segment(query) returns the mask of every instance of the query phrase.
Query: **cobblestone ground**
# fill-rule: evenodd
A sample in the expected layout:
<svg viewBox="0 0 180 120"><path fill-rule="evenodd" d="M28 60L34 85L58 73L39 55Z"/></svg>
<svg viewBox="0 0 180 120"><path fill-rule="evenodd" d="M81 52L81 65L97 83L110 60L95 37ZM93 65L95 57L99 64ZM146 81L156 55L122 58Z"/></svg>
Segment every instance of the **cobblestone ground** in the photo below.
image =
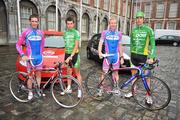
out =
<svg viewBox="0 0 180 120"><path fill-rule="evenodd" d="M180 71L180 47L162 46L157 47L158 51L158 55L160 60L160 65L157 71L156 75L168 83L171 89L172 94L172 98L169 106L162 110L156 111L149 111L144 109L137 105L133 99L125 99L114 95L110 100L101 102L95 101L90 98L85 91L85 96L83 102L78 106L72 109L66 109L61 107L56 104L49 93L49 89L45 91L46 95L43 99L36 99L29 103L21 103L14 100L11 95L9 91L8 84L11 72L15 71L15 61L17 53L16 54L15 45L9 46L0 46L0 120L43 120L41 119L48 120L176 120L180 119L180 85L179 81ZM87 43L83 43L81 53L81 73L84 80L89 71L94 67L98 67L101 68L99 64L92 61L86 59L86 52L85 48Z"/></svg>

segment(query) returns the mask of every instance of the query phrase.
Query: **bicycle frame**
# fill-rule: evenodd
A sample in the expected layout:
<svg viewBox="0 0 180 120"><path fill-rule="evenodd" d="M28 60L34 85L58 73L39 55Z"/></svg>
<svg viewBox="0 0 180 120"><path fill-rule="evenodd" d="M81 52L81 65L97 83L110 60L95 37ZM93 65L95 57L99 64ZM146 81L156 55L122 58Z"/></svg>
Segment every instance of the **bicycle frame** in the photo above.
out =
<svg viewBox="0 0 180 120"><path fill-rule="evenodd" d="M147 68L148 73L145 73L144 67L145 69L147 66L147 64L144 64L138 67L126 67L115 69L114 70L111 66L107 74L109 74L115 71L130 70L137 70L138 72L132 76L127 80L124 82L123 83L120 87L120 89L122 89L127 86L130 85L128 84L134 81L134 80L138 80L135 78L141 78L143 83L148 95L151 95L150 91L150 87L148 85L146 78L151 75L150 69L149 71ZM102 80L98 86L100 86L103 82L103 80ZM112 80L115 81L117 80Z"/></svg>

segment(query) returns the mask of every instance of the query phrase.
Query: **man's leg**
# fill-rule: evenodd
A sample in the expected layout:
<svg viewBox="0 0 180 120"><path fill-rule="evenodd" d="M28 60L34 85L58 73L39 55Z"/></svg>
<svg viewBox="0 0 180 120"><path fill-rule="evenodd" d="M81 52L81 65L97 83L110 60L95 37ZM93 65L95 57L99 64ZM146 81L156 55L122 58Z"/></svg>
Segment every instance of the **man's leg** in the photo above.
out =
<svg viewBox="0 0 180 120"><path fill-rule="evenodd" d="M37 70L39 71L36 71L36 78L38 86L40 89L41 81L41 71Z"/></svg>
<svg viewBox="0 0 180 120"><path fill-rule="evenodd" d="M80 69L78 68L73 69L75 70L75 73L77 77L77 79L81 86L82 88L82 78L80 73ZM82 96L82 92L79 88L78 90L78 98L81 98Z"/></svg>

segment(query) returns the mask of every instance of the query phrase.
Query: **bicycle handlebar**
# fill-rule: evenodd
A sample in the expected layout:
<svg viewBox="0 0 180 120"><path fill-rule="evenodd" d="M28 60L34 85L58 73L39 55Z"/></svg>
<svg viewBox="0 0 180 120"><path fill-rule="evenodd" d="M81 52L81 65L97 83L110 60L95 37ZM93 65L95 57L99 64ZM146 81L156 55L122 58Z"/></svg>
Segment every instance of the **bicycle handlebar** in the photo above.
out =
<svg viewBox="0 0 180 120"><path fill-rule="evenodd" d="M102 57L106 58L107 57L114 56L116 54L102 54Z"/></svg>

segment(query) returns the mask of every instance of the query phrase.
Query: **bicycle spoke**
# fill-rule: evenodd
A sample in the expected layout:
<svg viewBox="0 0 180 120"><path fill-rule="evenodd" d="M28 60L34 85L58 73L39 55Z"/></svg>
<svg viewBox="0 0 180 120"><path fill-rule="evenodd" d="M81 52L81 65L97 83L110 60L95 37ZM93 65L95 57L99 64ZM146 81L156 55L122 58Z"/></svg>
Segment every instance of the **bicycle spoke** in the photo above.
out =
<svg viewBox="0 0 180 120"><path fill-rule="evenodd" d="M146 99L147 95L146 88L145 90L143 82L139 79L133 84L133 88L137 88L136 89L133 93L134 98L138 104L145 108L149 110L157 110L165 108L169 103L171 99L171 93L169 88L165 82L160 79L156 77L151 76L150 79L150 91L151 95L150 96L152 99L152 104L147 104Z"/></svg>
<svg viewBox="0 0 180 120"><path fill-rule="evenodd" d="M67 108L71 108L76 106L82 101L83 93L82 88L75 78L68 76L63 76L62 80L63 79L67 78L65 79L70 80L71 80L71 91L68 91L67 88L67 81L61 81L61 79L59 78L55 80L54 81L52 85L52 95L56 102L61 106ZM82 93L82 95L79 99L78 94L78 90L80 90Z"/></svg>
<svg viewBox="0 0 180 120"><path fill-rule="evenodd" d="M28 91L29 91L27 87L27 76L26 76L27 74L23 72L16 72L14 73L13 73L11 78L9 82L9 85L10 91L14 98L20 102L27 102L30 101L26 98L28 98Z"/></svg>

